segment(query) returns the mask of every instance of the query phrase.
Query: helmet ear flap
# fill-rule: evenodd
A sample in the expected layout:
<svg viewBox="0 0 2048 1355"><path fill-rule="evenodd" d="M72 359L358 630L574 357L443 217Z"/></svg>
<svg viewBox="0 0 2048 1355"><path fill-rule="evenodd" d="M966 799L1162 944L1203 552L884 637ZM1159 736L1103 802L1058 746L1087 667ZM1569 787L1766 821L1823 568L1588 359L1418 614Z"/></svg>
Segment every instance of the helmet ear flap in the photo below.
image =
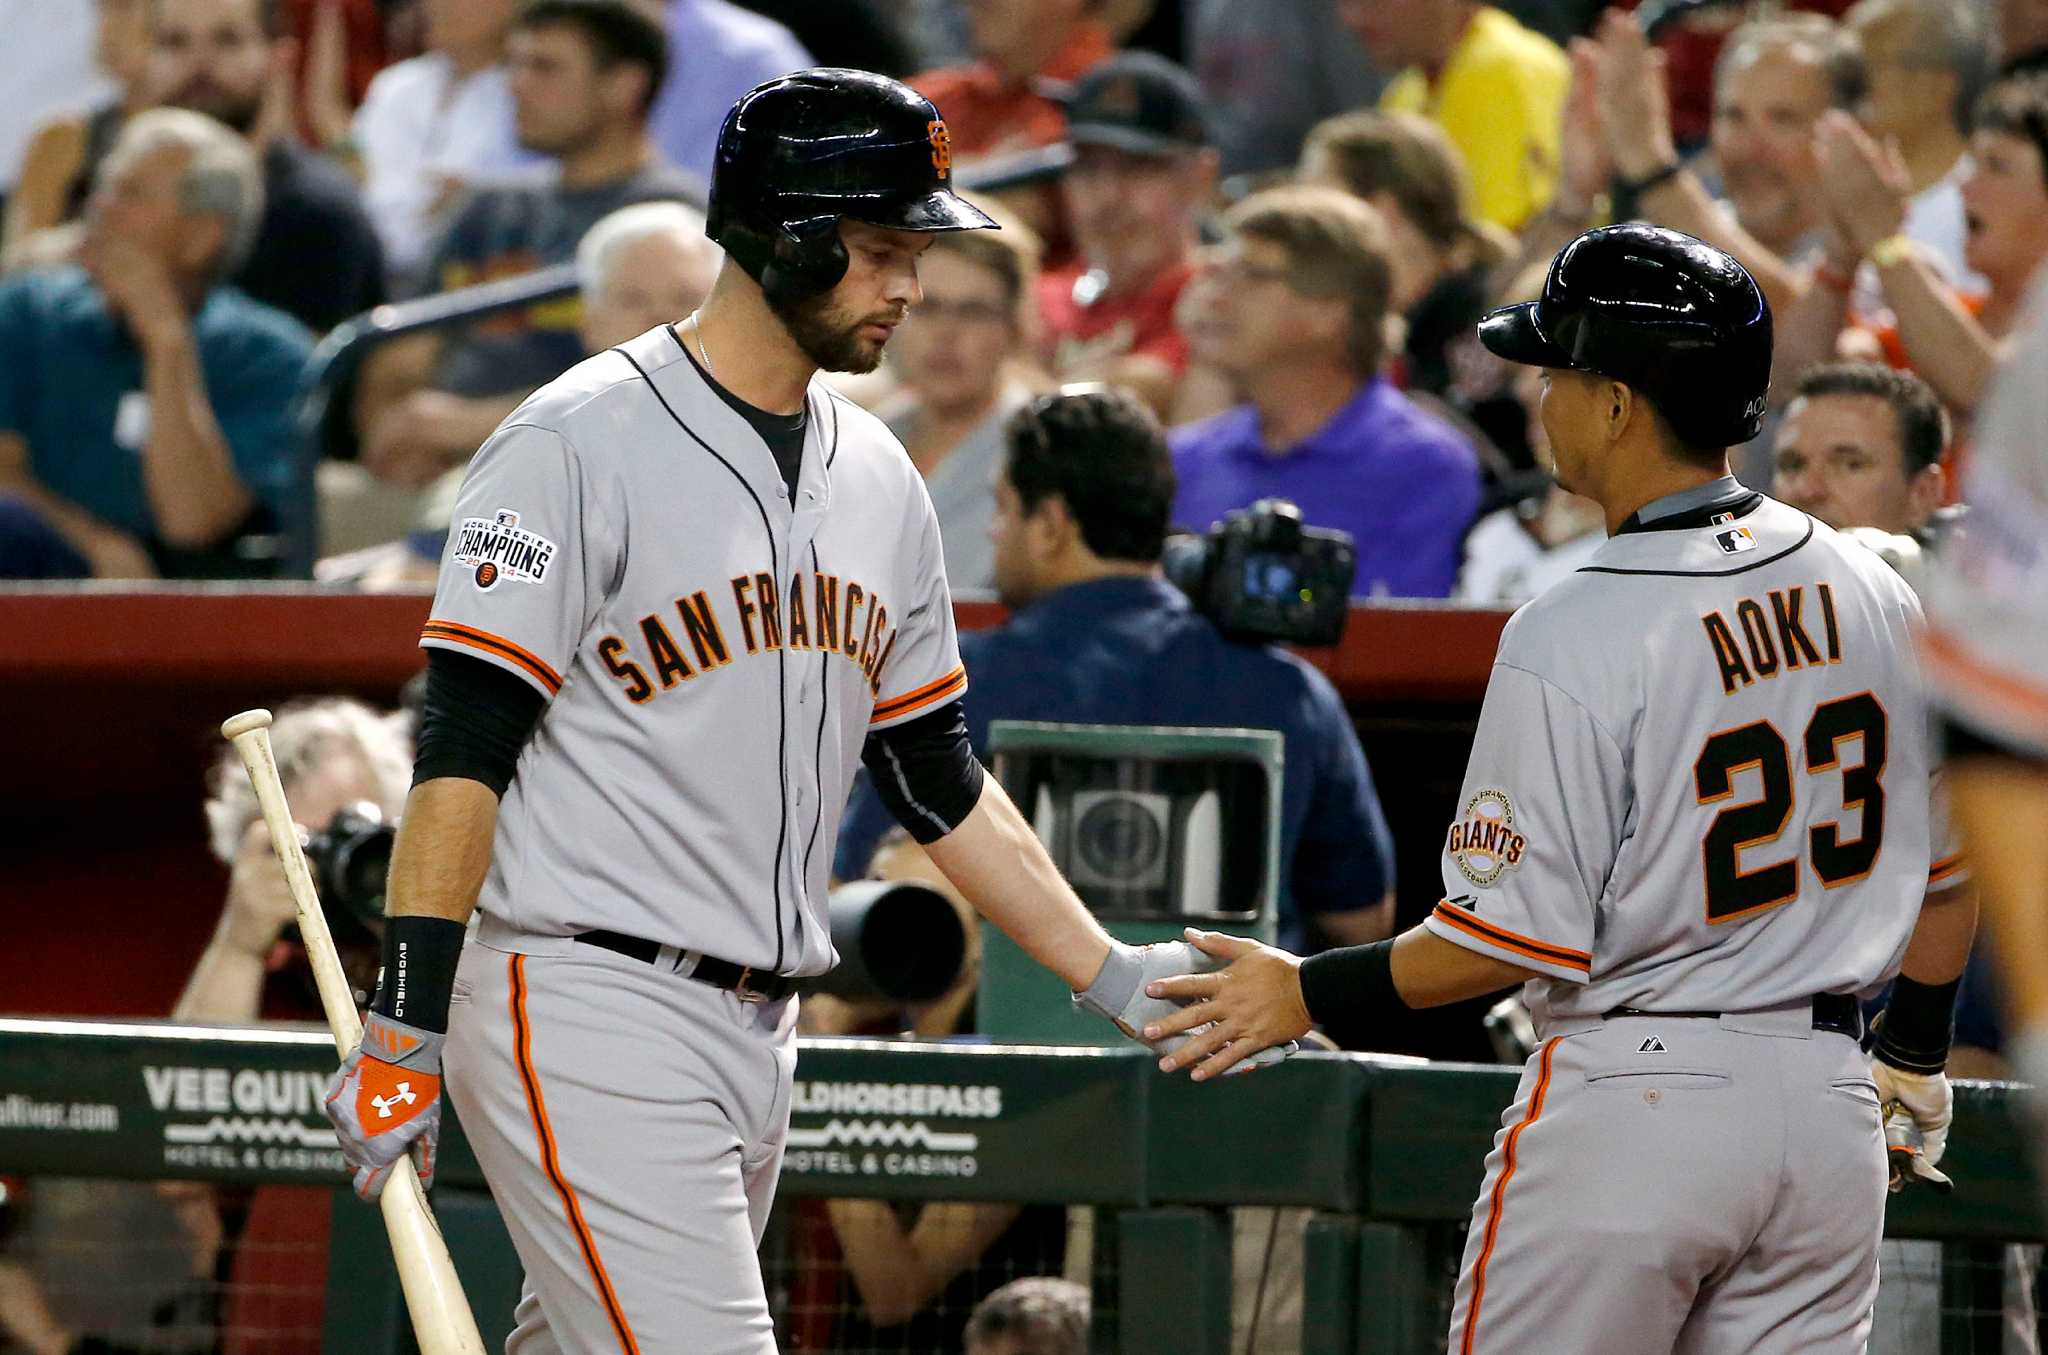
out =
<svg viewBox="0 0 2048 1355"><path fill-rule="evenodd" d="M839 234L837 217L824 217L788 223L773 235L773 246L757 277L765 295L775 304L790 304L830 290L846 273L850 260Z"/></svg>

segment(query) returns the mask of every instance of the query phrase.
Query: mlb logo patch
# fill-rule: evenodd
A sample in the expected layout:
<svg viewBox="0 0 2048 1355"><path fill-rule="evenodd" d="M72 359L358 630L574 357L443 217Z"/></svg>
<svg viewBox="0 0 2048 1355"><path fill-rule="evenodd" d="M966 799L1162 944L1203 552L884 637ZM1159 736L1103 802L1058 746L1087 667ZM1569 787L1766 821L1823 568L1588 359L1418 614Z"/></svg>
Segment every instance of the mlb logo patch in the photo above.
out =
<svg viewBox="0 0 2048 1355"><path fill-rule="evenodd" d="M1716 532L1715 541L1724 554L1732 555L1755 549L1757 542L1748 528L1739 526Z"/></svg>

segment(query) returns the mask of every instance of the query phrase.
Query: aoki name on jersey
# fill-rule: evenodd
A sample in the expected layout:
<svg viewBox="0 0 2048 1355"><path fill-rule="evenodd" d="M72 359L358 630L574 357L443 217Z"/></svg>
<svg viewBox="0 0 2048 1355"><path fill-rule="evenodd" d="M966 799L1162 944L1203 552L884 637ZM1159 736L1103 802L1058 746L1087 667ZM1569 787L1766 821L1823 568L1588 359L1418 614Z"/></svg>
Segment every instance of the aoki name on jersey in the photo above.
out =
<svg viewBox="0 0 2048 1355"><path fill-rule="evenodd" d="M1725 695L1788 672L1838 663L1843 658L1833 592L1827 583L1813 585L1818 636L1809 630L1804 617L1807 589L1800 586L1769 590L1763 599L1743 598L1732 608L1733 621L1721 609L1708 612L1701 618Z"/></svg>
<svg viewBox="0 0 2048 1355"><path fill-rule="evenodd" d="M596 649L606 669L636 705L742 657L785 650L835 653L860 666L872 693L879 694L880 676L898 635L887 605L860 582L821 572L798 572L783 591L770 573L764 571L732 577L728 590L699 590L675 599L672 611L641 617L635 636L606 635Z"/></svg>

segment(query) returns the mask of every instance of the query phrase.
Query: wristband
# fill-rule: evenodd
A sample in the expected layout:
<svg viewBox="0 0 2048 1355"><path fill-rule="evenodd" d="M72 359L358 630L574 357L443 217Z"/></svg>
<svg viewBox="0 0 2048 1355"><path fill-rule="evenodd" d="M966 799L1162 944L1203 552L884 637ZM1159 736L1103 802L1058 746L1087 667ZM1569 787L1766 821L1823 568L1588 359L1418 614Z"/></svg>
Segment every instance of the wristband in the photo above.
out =
<svg viewBox="0 0 2048 1355"><path fill-rule="evenodd" d="M1813 276L1816 281L1838 293L1847 294L1853 291L1855 284L1853 273L1844 273L1833 268L1823 262L1815 265L1813 269Z"/></svg>
<svg viewBox="0 0 2048 1355"><path fill-rule="evenodd" d="M1894 1067L1909 1072L1932 1074L1944 1070L1953 1037L1955 1003L1962 979L1936 985L1922 984L1901 974L1895 981L1891 997L1877 1026L1873 1054Z"/></svg>
<svg viewBox="0 0 2048 1355"><path fill-rule="evenodd" d="M371 1010L434 1034L446 1033L454 979L467 929L464 924L446 918L417 915L402 915L385 918L382 968Z"/></svg>
<svg viewBox="0 0 2048 1355"><path fill-rule="evenodd" d="M1613 176L1612 183L1615 192L1639 199L1643 195L1678 175L1683 168L1683 162L1674 158L1639 179L1630 179L1617 173Z"/></svg>
<svg viewBox="0 0 2048 1355"><path fill-rule="evenodd" d="M1398 1024L1415 1010L1403 1000L1390 973L1393 939L1364 945L1334 949L1303 960L1298 970L1303 1003L1311 1019L1342 1046L1353 1047L1371 1043L1388 1028Z"/></svg>
<svg viewBox="0 0 2048 1355"><path fill-rule="evenodd" d="M1617 174L1611 178L1610 213L1613 220L1622 221L1635 219L1639 214L1640 201L1643 195L1675 177L1683 169L1682 161L1672 160L1640 179L1631 180Z"/></svg>

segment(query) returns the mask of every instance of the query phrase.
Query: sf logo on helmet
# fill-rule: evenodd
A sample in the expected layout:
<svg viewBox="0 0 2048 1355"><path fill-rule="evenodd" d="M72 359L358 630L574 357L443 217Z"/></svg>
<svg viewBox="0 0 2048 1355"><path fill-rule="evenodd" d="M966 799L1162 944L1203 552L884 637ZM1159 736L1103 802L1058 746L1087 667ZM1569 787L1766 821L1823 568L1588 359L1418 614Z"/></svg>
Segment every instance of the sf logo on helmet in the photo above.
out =
<svg viewBox="0 0 2048 1355"><path fill-rule="evenodd" d="M933 119L928 123L927 130L931 148L933 166L941 180L949 178L951 165L950 133L943 120Z"/></svg>

